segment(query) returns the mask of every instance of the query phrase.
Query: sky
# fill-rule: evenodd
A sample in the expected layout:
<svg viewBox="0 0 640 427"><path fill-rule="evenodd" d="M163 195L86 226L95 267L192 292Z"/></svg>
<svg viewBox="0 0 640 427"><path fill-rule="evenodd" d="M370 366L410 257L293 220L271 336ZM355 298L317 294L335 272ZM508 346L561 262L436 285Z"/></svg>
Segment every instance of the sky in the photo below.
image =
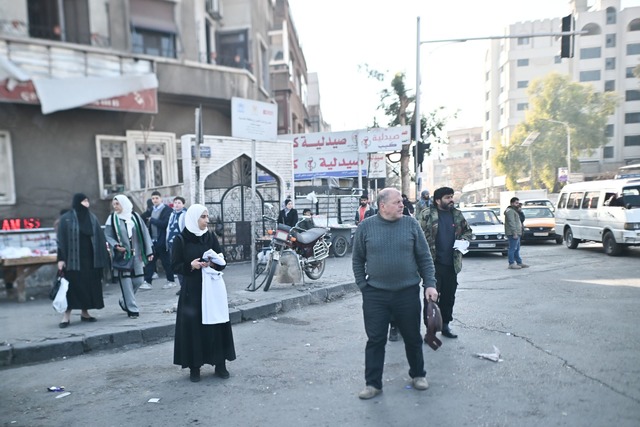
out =
<svg viewBox="0 0 640 427"><path fill-rule="evenodd" d="M305 57L308 72L318 72L321 106L325 121L336 131L360 129L372 125L374 116L378 117L381 126L386 126L387 120L377 108L380 102L380 90L390 87L391 78L398 72L406 73L406 84L411 94L415 93L416 79L417 16L421 18L421 41L502 35L508 25L524 21L560 18L570 13L569 0L298 0L289 0L293 20ZM442 107L446 116L458 115L448 120L448 130L470 127L482 126L484 121L484 57L490 41L471 41L463 43L422 44L420 49L421 87L421 111L423 115ZM370 78L362 71L365 65L388 76L383 82ZM640 5L640 0L621 0L622 8Z"/></svg>

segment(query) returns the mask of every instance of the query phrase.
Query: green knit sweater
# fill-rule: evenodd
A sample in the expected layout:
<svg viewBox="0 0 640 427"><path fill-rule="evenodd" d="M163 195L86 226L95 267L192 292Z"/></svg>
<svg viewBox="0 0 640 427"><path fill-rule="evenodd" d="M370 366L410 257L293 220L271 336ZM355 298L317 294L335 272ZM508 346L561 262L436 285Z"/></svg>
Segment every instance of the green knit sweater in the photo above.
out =
<svg viewBox="0 0 640 427"><path fill-rule="evenodd" d="M435 270L431 255L424 235L418 223L414 218L407 216L395 221L387 221L378 214L362 221L356 231L353 245L352 266L356 283L361 290L368 284L376 288L391 290L398 290L419 284L422 277L424 287L435 287Z"/></svg>

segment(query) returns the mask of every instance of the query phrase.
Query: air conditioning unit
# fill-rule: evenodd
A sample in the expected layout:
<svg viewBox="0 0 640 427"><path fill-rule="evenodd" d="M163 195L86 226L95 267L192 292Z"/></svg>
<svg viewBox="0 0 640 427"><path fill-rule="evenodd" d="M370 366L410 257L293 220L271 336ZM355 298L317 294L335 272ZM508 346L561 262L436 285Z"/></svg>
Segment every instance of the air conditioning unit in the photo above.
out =
<svg viewBox="0 0 640 427"><path fill-rule="evenodd" d="M221 0L205 0L206 2L206 10L207 12L213 19L218 20L222 19L222 7Z"/></svg>

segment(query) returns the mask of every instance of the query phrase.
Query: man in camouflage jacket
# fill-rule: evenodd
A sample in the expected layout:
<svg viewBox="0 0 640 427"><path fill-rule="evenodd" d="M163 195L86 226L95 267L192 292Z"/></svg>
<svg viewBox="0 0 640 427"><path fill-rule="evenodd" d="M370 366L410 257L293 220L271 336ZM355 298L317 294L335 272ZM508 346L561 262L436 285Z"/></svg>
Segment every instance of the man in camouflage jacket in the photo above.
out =
<svg viewBox="0 0 640 427"><path fill-rule="evenodd" d="M455 301L455 295L457 288L457 274L462 270L462 252L452 249L456 240L471 240L472 230L465 219L461 211L455 208L453 200L454 190L448 187L443 187L435 190L433 197L433 204L430 208L422 210L418 219L427 241L433 258L436 271L436 286L439 294L438 304L441 311L443 322L442 335L451 338L457 337L450 328L448 323L452 321L453 308Z"/></svg>

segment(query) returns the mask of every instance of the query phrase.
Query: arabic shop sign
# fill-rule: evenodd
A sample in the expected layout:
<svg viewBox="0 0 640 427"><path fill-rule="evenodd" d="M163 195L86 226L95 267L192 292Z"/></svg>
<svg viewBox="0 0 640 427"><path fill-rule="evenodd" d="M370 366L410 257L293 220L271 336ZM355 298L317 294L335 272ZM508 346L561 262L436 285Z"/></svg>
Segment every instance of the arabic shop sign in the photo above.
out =
<svg viewBox="0 0 640 427"><path fill-rule="evenodd" d="M366 155L360 156L363 158L358 161L358 152L339 152L317 153L311 152L296 154L294 150L294 180L301 180L326 177L358 177L358 163L360 163L362 170L362 175L366 176L367 172L365 163Z"/></svg>
<svg viewBox="0 0 640 427"><path fill-rule="evenodd" d="M343 152L348 151L357 152L357 140L359 131L348 131L346 132L316 133L306 134L280 135L278 138L293 141L294 153L319 152Z"/></svg>
<svg viewBox="0 0 640 427"><path fill-rule="evenodd" d="M383 153L397 151L401 150L402 146L410 143L411 132L410 131L410 126L401 126L389 128L373 128L358 132L358 150L362 153Z"/></svg>

